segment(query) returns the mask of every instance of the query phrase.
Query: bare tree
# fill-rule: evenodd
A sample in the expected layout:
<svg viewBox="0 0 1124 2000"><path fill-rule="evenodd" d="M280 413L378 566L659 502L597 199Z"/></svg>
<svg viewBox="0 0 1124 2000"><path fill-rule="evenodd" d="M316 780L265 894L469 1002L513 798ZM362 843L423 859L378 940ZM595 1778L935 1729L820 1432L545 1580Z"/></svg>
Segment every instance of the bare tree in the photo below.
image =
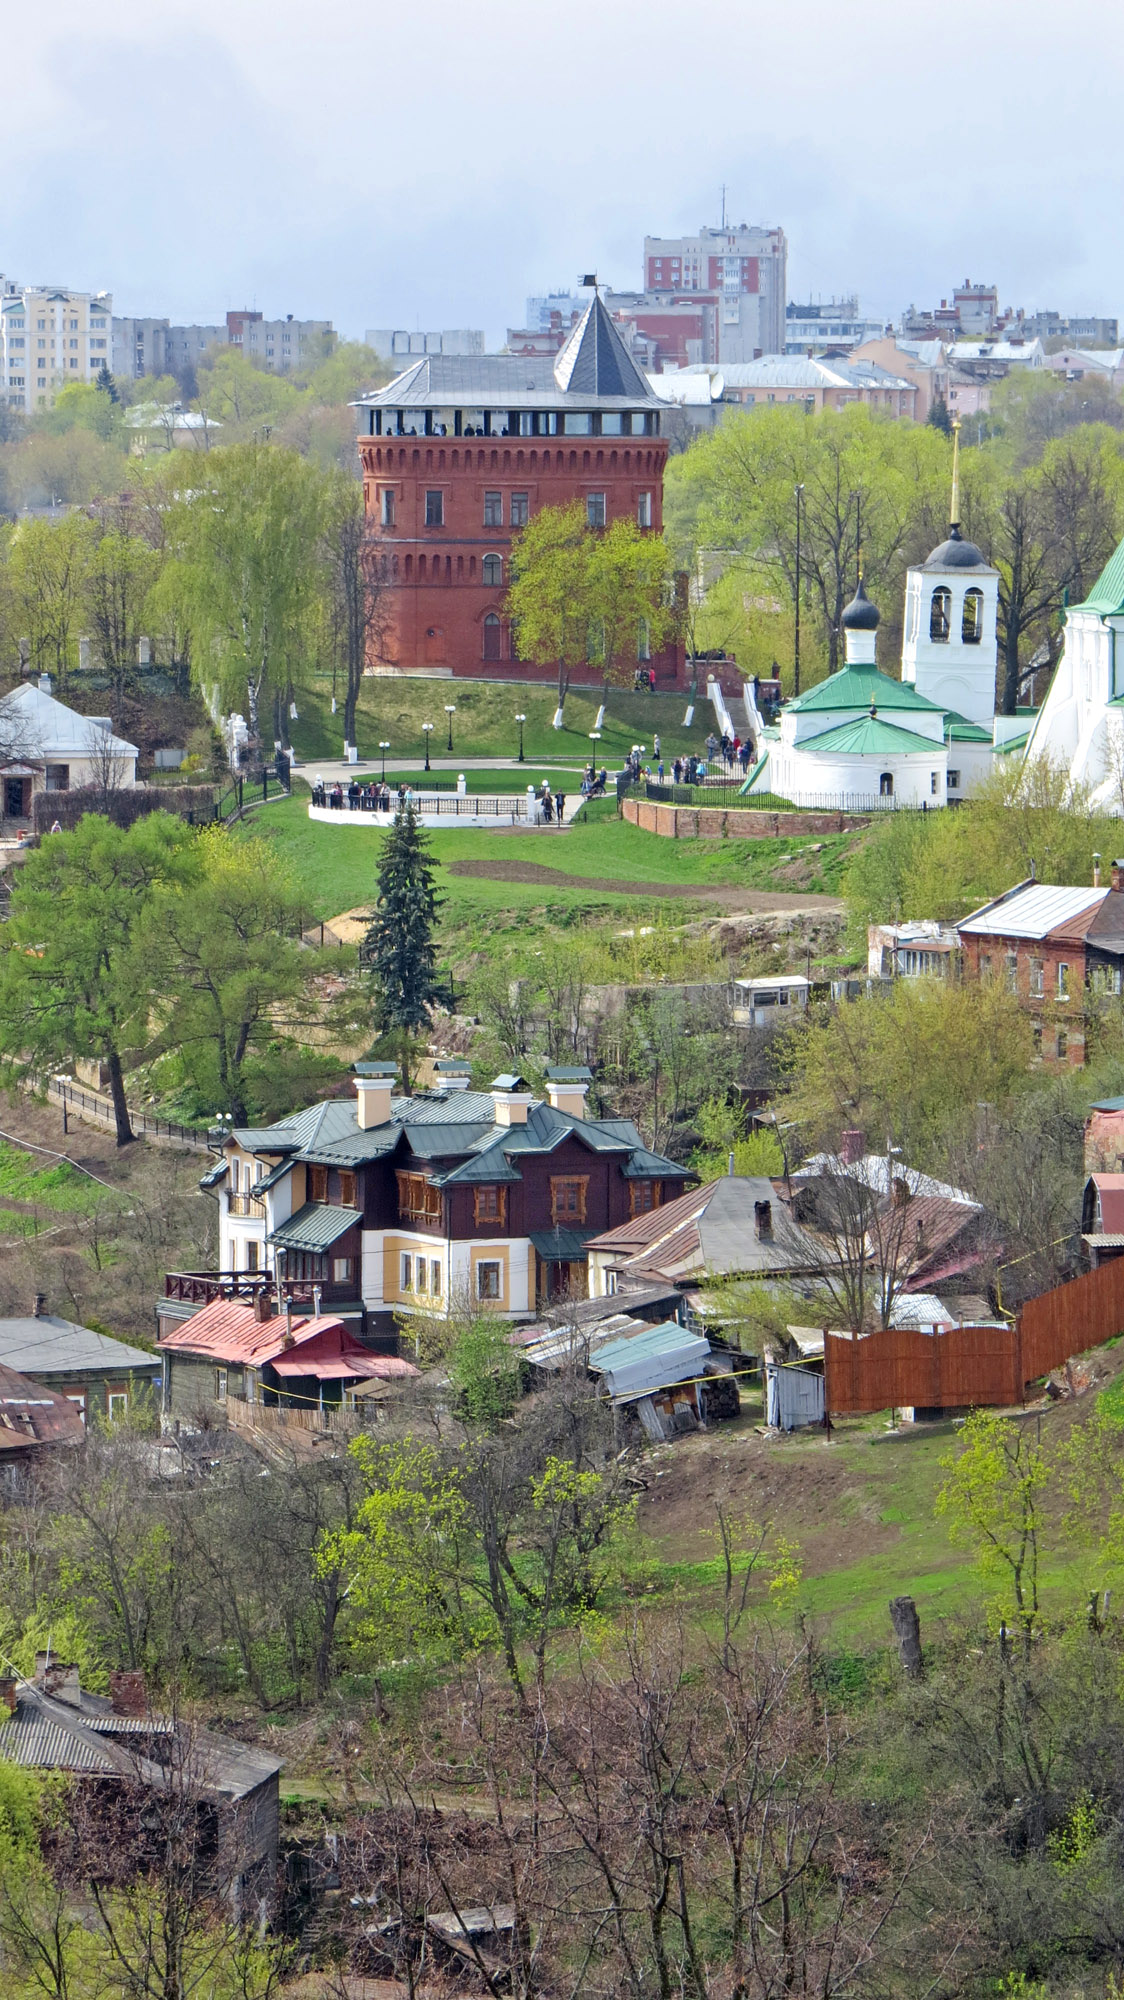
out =
<svg viewBox="0 0 1124 2000"><path fill-rule="evenodd" d="M336 507L322 543L327 574L329 631L333 662L342 666L344 677L344 705L343 728L345 745L355 745L356 712L363 676L372 657L381 651L389 617L384 562L378 555L375 538L352 480L340 487L340 504Z"/></svg>
<svg viewBox="0 0 1124 2000"><path fill-rule="evenodd" d="M90 785L96 800L95 810L107 816L112 816L114 801L121 792L130 788L133 760L125 755L111 725L91 720L85 732L85 756L90 768Z"/></svg>

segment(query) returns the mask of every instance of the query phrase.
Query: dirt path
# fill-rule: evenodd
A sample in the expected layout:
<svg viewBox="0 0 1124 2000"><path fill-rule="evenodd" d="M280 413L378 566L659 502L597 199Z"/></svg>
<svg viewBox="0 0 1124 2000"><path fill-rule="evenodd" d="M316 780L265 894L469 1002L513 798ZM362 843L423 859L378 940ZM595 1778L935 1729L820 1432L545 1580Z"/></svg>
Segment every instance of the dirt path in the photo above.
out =
<svg viewBox="0 0 1124 2000"><path fill-rule="evenodd" d="M584 877L531 862L511 860L459 860L448 864L452 875L495 881L577 889L630 896L636 901L651 898L671 898L699 903L718 904L729 910L751 913L784 912L840 912L843 903L827 895L758 890L729 885L706 886Z"/></svg>

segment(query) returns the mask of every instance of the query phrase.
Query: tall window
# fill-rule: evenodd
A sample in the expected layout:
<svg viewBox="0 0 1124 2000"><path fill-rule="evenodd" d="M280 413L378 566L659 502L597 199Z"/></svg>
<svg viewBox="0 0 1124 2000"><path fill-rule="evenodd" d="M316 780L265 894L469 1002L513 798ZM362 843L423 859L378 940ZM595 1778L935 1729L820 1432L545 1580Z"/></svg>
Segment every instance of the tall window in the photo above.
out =
<svg viewBox="0 0 1124 2000"><path fill-rule="evenodd" d="M550 1182L552 1211L552 1221L556 1224L584 1222L586 1218L586 1196L588 1185L588 1177L552 1177Z"/></svg>
<svg viewBox="0 0 1124 2000"><path fill-rule="evenodd" d="M930 640L936 642L947 642L949 638L951 598L948 588L940 587L933 592L930 610Z"/></svg>
<svg viewBox="0 0 1124 2000"><path fill-rule="evenodd" d="M1066 962L1059 962L1057 969L1057 996L1059 1000L1069 998L1070 984L1069 980L1070 968Z"/></svg>
<svg viewBox="0 0 1124 2000"><path fill-rule="evenodd" d="M606 524L606 495L602 492L587 494L587 522L590 527L597 529L604 528Z"/></svg>
<svg viewBox="0 0 1124 2000"><path fill-rule="evenodd" d="M940 788L940 781L939 772L935 771L930 773L930 787L931 795L938 795Z"/></svg>
<svg viewBox="0 0 1124 2000"><path fill-rule="evenodd" d="M476 1266L477 1296L480 1300L499 1301L502 1295L501 1282L502 1265L497 1261L480 1261Z"/></svg>
<svg viewBox="0 0 1124 2000"><path fill-rule="evenodd" d="M1005 955L1005 970L1006 984L1009 990L1013 992L1016 990L1017 982L1018 956L1016 951L1008 951Z"/></svg>
<svg viewBox="0 0 1124 2000"><path fill-rule="evenodd" d="M343 1170L340 1174L340 1201L342 1205L355 1207L356 1193L356 1178L354 1172Z"/></svg>
<svg viewBox="0 0 1124 2000"><path fill-rule="evenodd" d="M328 1197L328 1171L325 1166L311 1165L309 1169L309 1184L308 1195L310 1200L314 1202L326 1202Z"/></svg>
<svg viewBox="0 0 1124 2000"><path fill-rule="evenodd" d="M1039 957L1031 957L1029 964L1029 990L1031 997L1040 998L1044 996L1044 960Z"/></svg>
<svg viewBox="0 0 1124 2000"><path fill-rule="evenodd" d="M978 644L982 641L983 621L983 593L979 588L973 587L966 592L964 601L962 619L962 642L967 645Z"/></svg>
<svg viewBox="0 0 1124 2000"><path fill-rule="evenodd" d="M529 495L525 492L513 492L510 497L510 524L512 528L520 528L527 525L529 518Z"/></svg>
<svg viewBox="0 0 1124 2000"><path fill-rule="evenodd" d="M496 491L486 491L484 495L484 527L499 527L503 525L503 499L502 492Z"/></svg>
<svg viewBox="0 0 1124 2000"><path fill-rule="evenodd" d="M474 1191L474 1220L477 1227L487 1223L503 1227L505 1217L505 1207L506 1189L501 1185L480 1185Z"/></svg>
<svg viewBox="0 0 1124 2000"><path fill-rule="evenodd" d="M385 528L392 528L395 524L395 492L391 489L383 489L380 496L380 523Z"/></svg>
<svg viewBox="0 0 1124 2000"><path fill-rule="evenodd" d="M651 492L644 492L639 495L637 507L637 525L643 529L651 529L653 520L652 496Z"/></svg>
<svg viewBox="0 0 1124 2000"><path fill-rule="evenodd" d="M648 619L641 619L638 632L638 660L643 661L649 661L651 657L650 628Z"/></svg>
<svg viewBox="0 0 1124 2000"><path fill-rule="evenodd" d="M882 797L892 797L894 793L894 779L892 773L882 773L879 780L879 792Z"/></svg>
<svg viewBox="0 0 1124 2000"><path fill-rule="evenodd" d="M501 627L499 617L493 613L488 613L483 622L483 659L497 662L501 657Z"/></svg>
<svg viewBox="0 0 1124 2000"><path fill-rule="evenodd" d="M1058 1030L1056 1037L1056 1058L1060 1061L1065 1061L1067 1057L1068 1043L1066 1030Z"/></svg>
<svg viewBox="0 0 1124 2000"><path fill-rule="evenodd" d="M492 587L498 587L502 585L502 557L498 554L491 553L485 555L482 560L482 580L485 585Z"/></svg>
<svg viewBox="0 0 1124 2000"><path fill-rule="evenodd" d="M425 509L425 524L427 528L441 528L444 524L444 498L443 491L439 489L426 490Z"/></svg>

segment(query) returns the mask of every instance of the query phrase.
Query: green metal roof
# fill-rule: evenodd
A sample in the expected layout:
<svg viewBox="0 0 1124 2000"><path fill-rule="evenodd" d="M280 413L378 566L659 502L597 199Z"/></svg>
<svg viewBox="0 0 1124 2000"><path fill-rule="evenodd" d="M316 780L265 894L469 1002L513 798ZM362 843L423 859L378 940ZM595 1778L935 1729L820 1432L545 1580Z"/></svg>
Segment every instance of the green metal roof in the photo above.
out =
<svg viewBox="0 0 1124 2000"><path fill-rule="evenodd" d="M879 707L943 713L938 705L922 695L910 684L891 678L872 665L845 667L787 705L785 712L810 713L825 711L869 708L872 702Z"/></svg>
<svg viewBox="0 0 1124 2000"><path fill-rule="evenodd" d="M362 1212L354 1207L313 1203L305 1203L294 1215L275 1229L270 1238L273 1243L289 1249L317 1252L325 1251L350 1229L362 1221Z"/></svg>
<svg viewBox="0 0 1124 2000"><path fill-rule="evenodd" d="M994 745L996 754L1007 754L1012 751L1024 748L1030 738L1031 730L1027 730L998 742Z"/></svg>
<svg viewBox="0 0 1124 2000"><path fill-rule="evenodd" d="M951 710L946 712L946 735L950 741L965 742L992 743L992 735L990 731Z"/></svg>
<svg viewBox="0 0 1124 2000"><path fill-rule="evenodd" d="M1077 610L1092 610L1103 616L1124 614L1124 541L1123 539L1105 566L1088 596L1081 604L1069 608Z"/></svg>
<svg viewBox="0 0 1124 2000"><path fill-rule="evenodd" d="M769 758L768 751L758 760L740 788L740 795L746 795L767 766Z"/></svg>
<svg viewBox="0 0 1124 2000"><path fill-rule="evenodd" d="M925 752L931 756L943 754L944 744L873 716L867 715L828 730L800 746L803 750L818 753L825 750L843 754L910 754Z"/></svg>
<svg viewBox="0 0 1124 2000"><path fill-rule="evenodd" d="M557 1226L549 1231L530 1231L530 1241L539 1255L546 1261L585 1261L586 1244L596 1232L591 1228L580 1230Z"/></svg>

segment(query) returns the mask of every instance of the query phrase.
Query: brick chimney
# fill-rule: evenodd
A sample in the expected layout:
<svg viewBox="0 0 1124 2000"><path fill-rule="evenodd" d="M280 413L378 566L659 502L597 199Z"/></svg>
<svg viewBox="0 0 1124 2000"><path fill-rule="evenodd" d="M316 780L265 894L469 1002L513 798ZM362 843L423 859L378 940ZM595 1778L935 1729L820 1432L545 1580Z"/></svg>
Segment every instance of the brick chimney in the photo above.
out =
<svg viewBox="0 0 1124 2000"><path fill-rule="evenodd" d="M585 1066L552 1066L547 1067L545 1071L549 1102L552 1108L578 1118L584 1118L586 1098L592 1078L592 1072Z"/></svg>
<svg viewBox="0 0 1124 2000"><path fill-rule="evenodd" d="M117 1671L111 1670L109 1676L112 1709L114 1714L135 1719L143 1719L148 1711L148 1699L144 1671L134 1669Z"/></svg>
<svg viewBox="0 0 1124 2000"><path fill-rule="evenodd" d="M843 1164L849 1166L859 1164L865 1153L865 1133L862 1129L850 1128L842 1132L840 1143L840 1158Z"/></svg>
<svg viewBox="0 0 1124 2000"><path fill-rule="evenodd" d="M494 1079L491 1089L495 1114L495 1123L503 1128L526 1124L533 1097L527 1088L523 1078L515 1074L505 1074Z"/></svg>
<svg viewBox="0 0 1124 2000"><path fill-rule="evenodd" d="M1117 892L1124 891L1124 859L1117 859L1112 862L1110 881L1112 891Z"/></svg>
<svg viewBox="0 0 1124 2000"><path fill-rule="evenodd" d="M392 1090L397 1077L397 1066L393 1063L372 1063L355 1064L353 1071L357 1096L357 1120L360 1130L370 1130L387 1124L391 1121Z"/></svg>
<svg viewBox="0 0 1124 2000"><path fill-rule="evenodd" d="M46 1294L36 1292L33 1298L32 1317L38 1319L44 1317L46 1313L47 1303Z"/></svg>
<svg viewBox="0 0 1124 2000"><path fill-rule="evenodd" d="M255 1295L253 1302L253 1312L255 1320L260 1323L267 1322L272 1316L274 1308L274 1300L271 1292L261 1288Z"/></svg>
<svg viewBox="0 0 1124 2000"><path fill-rule="evenodd" d="M41 1676L36 1675L45 1693L77 1706L80 1701L80 1678L78 1664L53 1661L44 1670Z"/></svg>
<svg viewBox="0 0 1124 2000"><path fill-rule="evenodd" d="M14 1713L17 1705L17 1677L10 1675L0 1676L0 1707L5 1706L10 1713Z"/></svg>

